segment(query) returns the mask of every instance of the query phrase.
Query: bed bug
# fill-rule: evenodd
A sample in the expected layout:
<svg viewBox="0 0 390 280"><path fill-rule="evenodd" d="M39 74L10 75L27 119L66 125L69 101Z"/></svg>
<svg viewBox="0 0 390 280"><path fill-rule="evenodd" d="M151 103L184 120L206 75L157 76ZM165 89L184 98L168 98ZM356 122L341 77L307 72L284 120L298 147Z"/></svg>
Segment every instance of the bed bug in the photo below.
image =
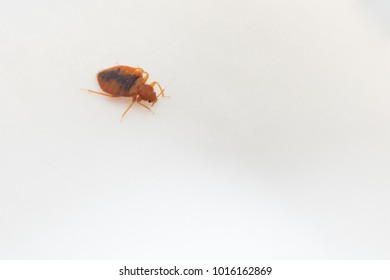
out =
<svg viewBox="0 0 390 280"><path fill-rule="evenodd" d="M150 102L152 107L157 101L160 96L164 97L164 90L158 82L154 81L149 84L146 83L150 74L141 68L135 68L127 66L119 65L101 71L97 74L97 78L100 88L105 92L100 92L92 90L88 90L89 92L111 97L129 97L133 99L122 115L122 119L134 104L137 103L152 112L153 112L149 107L141 102L144 101ZM161 93L157 95L153 88L157 85Z"/></svg>

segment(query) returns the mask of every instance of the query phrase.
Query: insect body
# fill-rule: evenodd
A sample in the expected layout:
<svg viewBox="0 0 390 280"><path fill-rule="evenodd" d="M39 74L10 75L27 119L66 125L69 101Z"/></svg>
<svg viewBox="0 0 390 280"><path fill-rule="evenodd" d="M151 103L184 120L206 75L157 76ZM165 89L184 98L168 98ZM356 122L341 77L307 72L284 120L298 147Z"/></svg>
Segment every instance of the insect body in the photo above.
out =
<svg viewBox="0 0 390 280"><path fill-rule="evenodd" d="M131 97L132 101L122 115L122 119L132 106L136 102L150 111L152 109L140 102L145 101L152 103L152 107L156 103L160 95L164 97L164 90L159 83L155 81L149 84L146 84L149 74L141 68L135 68L121 65L109 68L102 71L97 74L97 79L101 89L105 92L99 92L91 90L87 90L90 92L111 97ZM156 84L161 92L157 96L154 90Z"/></svg>

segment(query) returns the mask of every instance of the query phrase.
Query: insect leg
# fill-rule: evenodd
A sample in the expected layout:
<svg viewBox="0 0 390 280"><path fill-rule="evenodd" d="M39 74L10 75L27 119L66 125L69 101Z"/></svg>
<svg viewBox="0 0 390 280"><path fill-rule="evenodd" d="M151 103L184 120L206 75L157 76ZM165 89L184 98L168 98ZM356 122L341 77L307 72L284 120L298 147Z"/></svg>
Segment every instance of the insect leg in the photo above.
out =
<svg viewBox="0 0 390 280"><path fill-rule="evenodd" d="M149 73L144 71L145 75L143 78L144 79L144 83L146 83L146 81L147 81L149 77Z"/></svg>
<svg viewBox="0 0 390 280"><path fill-rule="evenodd" d="M99 92L87 89L87 91L93 93L102 95L110 97L112 97L114 96L108 93L103 92Z"/></svg>
<svg viewBox="0 0 390 280"><path fill-rule="evenodd" d="M147 109L154 114L154 113L149 107L144 104L141 103L142 99L138 98L140 99L137 99L137 103Z"/></svg>
<svg viewBox="0 0 390 280"><path fill-rule="evenodd" d="M156 97L158 98L161 94L164 98L165 97L164 92L164 90L158 82L155 81L150 84L153 88L156 84L159 88L160 90L160 94Z"/></svg>
<svg viewBox="0 0 390 280"><path fill-rule="evenodd" d="M124 112L121 117L121 121L122 121L127 112L128 112L135 102L136 101L136 97L133 97L132 101L128 107Z"/></svg>

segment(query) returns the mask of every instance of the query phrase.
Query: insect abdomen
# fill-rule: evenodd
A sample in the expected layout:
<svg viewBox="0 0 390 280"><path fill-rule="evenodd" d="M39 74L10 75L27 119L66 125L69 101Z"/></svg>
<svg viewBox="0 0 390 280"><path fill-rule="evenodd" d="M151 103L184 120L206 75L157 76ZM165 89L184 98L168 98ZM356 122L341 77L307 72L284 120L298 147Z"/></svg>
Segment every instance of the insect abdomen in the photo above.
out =
<svg viewBox="0 0 390 280"><path fill-rule="evenodd" d="M129 92L136 82L141 76L136 74L131 74L121 70L120 67L114 67L109 69L108 69L98 73L97 78L100 86L102 90L115 96L129 96Z"/></svg>

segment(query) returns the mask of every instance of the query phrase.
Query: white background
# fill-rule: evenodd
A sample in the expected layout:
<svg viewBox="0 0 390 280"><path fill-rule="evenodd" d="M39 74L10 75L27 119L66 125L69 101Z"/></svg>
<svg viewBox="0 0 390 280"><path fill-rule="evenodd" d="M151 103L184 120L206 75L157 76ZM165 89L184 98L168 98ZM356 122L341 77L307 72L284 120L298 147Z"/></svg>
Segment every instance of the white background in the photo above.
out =
<svg viewBox="0 0 390 280"><path fill-rule="evenodd" d="M390 169L390 5L385 1L344 0L316 1L309 0L223 1L194 0L188 1L86 1L10 1L0 0L0 92L0 258L5 259L228 259L259 258L280 259L365 259L390 257L390 228L389 223ZM116 63L146 68L154 79L166 86L171 99L162 99L154 106L155 116L140 106L134 106L121 124L120 115L130 102L125 99L113 99L84 92L80 88L98 89L95 73Z"/></svg>

